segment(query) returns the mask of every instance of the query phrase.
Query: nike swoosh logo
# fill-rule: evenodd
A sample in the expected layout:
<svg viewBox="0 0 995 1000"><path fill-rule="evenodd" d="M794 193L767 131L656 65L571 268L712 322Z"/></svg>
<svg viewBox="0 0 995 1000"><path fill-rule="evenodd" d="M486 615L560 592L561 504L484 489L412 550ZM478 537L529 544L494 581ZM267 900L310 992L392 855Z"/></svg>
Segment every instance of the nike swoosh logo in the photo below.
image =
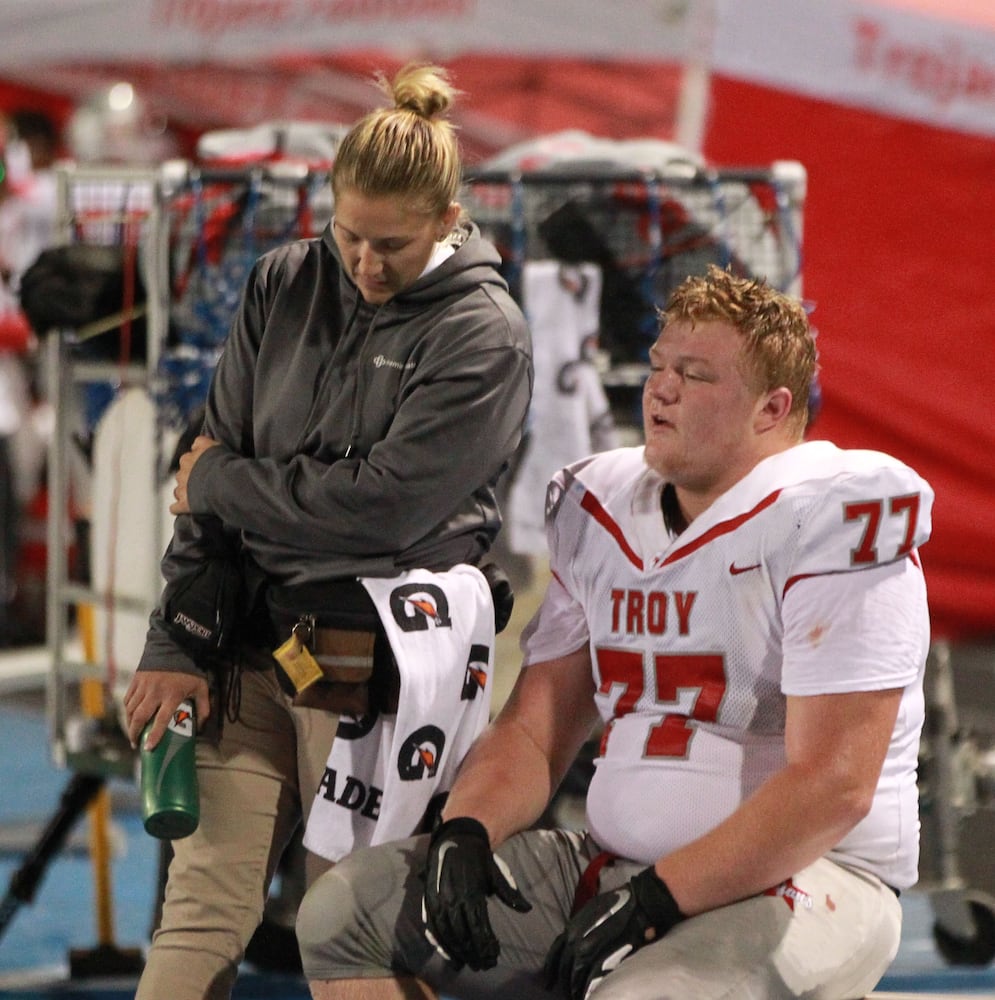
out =
<svg viewBox="0 0 995 1000"><path fill-rule="evenodd" d="M458 845L453 841L445 841L439 849L437 857L437 866L436 891L438 894L441 884L441 878L445 856Z"/></svg>
<svg viewBox="0 0 995 1000"><path fill-rule="evenodd" d="M753 564L745 566L736 566L735 563L731 563L729 567L729 571L731 575L737 575L761 568L761 563Z"/></svg>

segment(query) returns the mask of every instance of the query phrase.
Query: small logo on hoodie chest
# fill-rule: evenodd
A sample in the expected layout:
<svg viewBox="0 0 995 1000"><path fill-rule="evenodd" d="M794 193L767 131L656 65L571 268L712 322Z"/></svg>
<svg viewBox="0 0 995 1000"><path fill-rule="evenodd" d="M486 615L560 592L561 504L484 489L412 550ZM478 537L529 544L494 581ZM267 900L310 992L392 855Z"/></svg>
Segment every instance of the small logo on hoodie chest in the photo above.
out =
<svg viewBox="0 0 995 1000"><path fill-rule="evenodd" d="M416 366L414 361L401 361L390 358L382 354L378 354L372 360L374 368L392 368L398 370L407 370L415 368Z"/></svg>

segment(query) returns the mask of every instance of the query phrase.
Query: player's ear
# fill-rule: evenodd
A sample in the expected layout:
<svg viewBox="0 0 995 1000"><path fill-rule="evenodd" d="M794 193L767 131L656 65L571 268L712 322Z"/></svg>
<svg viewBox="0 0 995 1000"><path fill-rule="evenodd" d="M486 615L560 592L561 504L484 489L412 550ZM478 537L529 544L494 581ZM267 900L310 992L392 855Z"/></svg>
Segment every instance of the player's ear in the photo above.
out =
<svg viewBox="0 0 995 1000"><path fill-rule="evenodd" d="M758 401L755 426L758 433L763 433L781 425L790 416L793 399L792 393L787 387L781 386L764 393Z"/></svg>

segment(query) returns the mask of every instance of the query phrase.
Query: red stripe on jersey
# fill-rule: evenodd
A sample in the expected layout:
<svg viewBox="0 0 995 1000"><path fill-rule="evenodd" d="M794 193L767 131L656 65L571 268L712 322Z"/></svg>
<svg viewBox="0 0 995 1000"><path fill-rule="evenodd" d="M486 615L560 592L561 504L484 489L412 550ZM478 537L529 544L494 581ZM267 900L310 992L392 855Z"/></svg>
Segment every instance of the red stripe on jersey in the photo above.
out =
<svg viewBox="0 0 995 1000"><path fill-rule="evenodd" d="M782 490L777 490L765 498L751 510L727 521L721 522L687 545L675 551L659 565L665 566L689 555L718 537L736 530L743 524L773 504Z"/></svg>
<svg viewBox="0 0 995 1000"><path fill-rule="evenodd" d="M839 570L837 571L827 571L824 573L818 573L800 574L788 579L785 584L782 593L782 598L795 583L805 579L828 575L833 575L845 572L847 570ZM908 558L922 572L922 568L917 549L913 549L907 555L901 558ZM874 563L875 566L884 565L881 563Z"/></svg>
<svg viewBox="0 0 995 1000"><path fill-rule="evenodd" d="M627 542L621 529L617 523L607 512L591 492L585 491L580 507L593 516L595 520L605 528L618 544L624 554L637 569L642 570L644 566L642 560Z"/></svg>

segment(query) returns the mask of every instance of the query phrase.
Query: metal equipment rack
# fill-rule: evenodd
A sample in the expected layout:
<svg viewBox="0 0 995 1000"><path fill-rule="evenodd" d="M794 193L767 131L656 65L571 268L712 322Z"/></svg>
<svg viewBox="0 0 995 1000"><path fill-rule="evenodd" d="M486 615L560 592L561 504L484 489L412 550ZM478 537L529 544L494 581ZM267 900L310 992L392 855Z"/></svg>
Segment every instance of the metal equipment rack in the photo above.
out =
<svg viewBox="0 0 995 1000"><path fill-rule="evenodd" d="M59 226L62 242L123 247L126 253L137 254L140 243L146 247L139 260L148 293L145 309L148 335L144 362L123 355L118 361L96 360L75 354L77 345L86 341L88 331L54 331L45 336L44 381L55 418L48 454L47 477L49 493L46 632L52 665L47 681L47 702L53 758L67 767L118 773L131 768L131 758L115 739L110 741L97 762L76 760L72 745L82 742L74 737L67 738L67 728L79 715L70 710L69 685L90 679L102 681L106 669L88 652L70 644L70 614L82 606L113 605L142 611L127 594L98 594L92 587L71 578L69 554L73 529L70 522L73 413L78 407L76 388L84 383L116 385L150 384L167 324L167 303L154 277L161 266L162 203L157 190L160 180L155 171L136 169L63 168L59 172Z"/></svg>
<svg viewBox="0 0 995 1000"><path fill-rule="evenodd" d="M109 872L107 778L134 778L138 762L117 719L115 615L127 614L143 630L162 585L158 564L169 531L162 488L168 477L166 454L182 423L202 399L249 264L270 245L313 232L331 215L327 174L298 163L282 162L235 170L198 168L178 160L153 169L59 166L59 244L121 249L123 297L120 310L71 329L43 330L43 384L55 418L47 459L47 540L46 648L51 661L46 680L46 708L53 761L72 773L57 810L0 901L0 935L21 905L31 901L48 865L84 811L90 814L99 940L96 949L71 951L70 969L73 976L131 973L141 966L141 953L114 945ZM81 417L81 385L107 386L114 398L134 391L146 398L148 422L121 428L122 435L149 445L140 468L115 469L119 479L144 481L146 525L137 543L143 551L123 554L139 566L138 584L127 590L116 585L115 553L103 584L91 572L92 533L81 534L73 508L81 471L73 465L75 438L90 429ZM217 269L218 258L237 264L236 271ZM203 309L212 292L227 296ZM69 558L74 545L83 573ZM99 614L105 615L106 629L95 628ZM106 339L118 345L107 352Z"/></svg>
<svg viewBox="0 0 995 1000"><path fill-rule="evenodd" d="M647 170L609 162L565 162L533 170L482 169L469 175L462 203L482 231L500 250L511 290L521 301L523 268L532 260L555 259L572 263L593 262L601 266L605 277L599 348L592 359L621 426L638 423L632 408L648 372L647 352L657 333L656 309L685 275L703 272L707 262L730 267L743 275L764 277L780 290L800 297L803 265L802 235L807 176L801 163L783 160L766 167L706 168L689 160L671 159Z"/></svg>
<svg viewBox="0 0 995 1000"><path fill-rule="evenodd" d="M168 536L168 518L154 518L147 538L149 578L137 595L74 580L69 569L67 515L74 491L70 457L79 384L105 384L113 394L134 386L151 397L155 415L151 428L129 428L129 434L151 433L152 462L128 475L149 477L149 501L157 504L168 475L169 450L190 414L202 400L251 260L274 244L316 231L331 213L326 173L288 162L233 169L196 167L184 161L172 161L152 170L69 166L60 169L60 228L64 242L121 247L137 266L145 301L132 303L133 318L143 323L142 349L96 359L85 352L91 337L124 332L119 316L80 330L57 331L45 339L45 380L56 418L48 459L49 494L47 644L53 660L48 680L48 709L54 758L69 766L94 766L92 745L77 749L79 738L67 689L84 678L106 681L114 654L111 637L94 656L74 657L69 627L77 608L88 605L109 616L120 610L146 620L162 585L158 562ZM134 768L128 761L103 760L103 766ZM113 747L98 745L100 755L114 755Z"/></svg>
<svg viewBox="0 0 995 1000"><path fill-rule="evenodd" d="M919 890L928 894L934 915L933 934L939 952L950 965L987 966L995 957L995 858L991 849L991 813L995 803L995 661L990 648L953 647L943 639L933 641L927 666L925 690L926 719L919 755L919 794L922 835Z"/></svg>

